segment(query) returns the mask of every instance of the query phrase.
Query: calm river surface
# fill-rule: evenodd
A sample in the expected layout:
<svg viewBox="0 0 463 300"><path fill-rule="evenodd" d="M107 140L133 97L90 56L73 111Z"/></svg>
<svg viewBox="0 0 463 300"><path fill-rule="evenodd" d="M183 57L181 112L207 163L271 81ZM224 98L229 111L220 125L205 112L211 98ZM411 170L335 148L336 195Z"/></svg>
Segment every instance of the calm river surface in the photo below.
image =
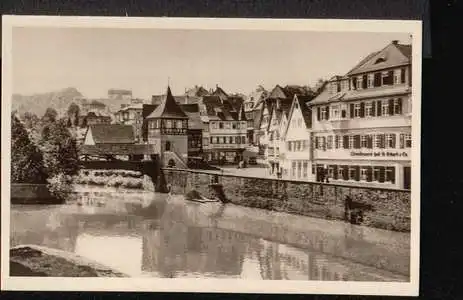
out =
<svg viewBox="0 0 463 300"><path fill-rule="evenodd" d="M22 244L36 244L68 251L109 266L134 277L177 277L310 280L392 281L408 281L409 255L409 234L393 232L351 225L341 222L316 219L230 205L202 204L186 201L180 196L171 196L136 190L129 190L82 186L75 186L80 204L76 202L55 206L35 206L13 205L11 213L11 246Z"/></svg>

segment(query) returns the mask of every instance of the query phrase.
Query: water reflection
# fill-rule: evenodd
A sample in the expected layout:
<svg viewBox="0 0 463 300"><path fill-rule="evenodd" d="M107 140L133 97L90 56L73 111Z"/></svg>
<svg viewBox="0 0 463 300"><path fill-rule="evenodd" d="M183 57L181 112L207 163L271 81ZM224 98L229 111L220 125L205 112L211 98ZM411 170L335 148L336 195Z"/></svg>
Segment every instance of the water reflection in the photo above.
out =
<svg viewBox="0 0 463 300"><path fill-rule="evenodd" d="M37 244L69 251L99 262L133 276L173 277L208 277L289 280L362 280L385 281L408 280L405 276L395 274L322 253L327 249L334 253L353 247L361 247L367 251L372 249L364 246L363 231L355 227L345 226L342 238L325 237L316 239L316 231L308 236L285 227L281 224L261 223L259 228L254 221L263 217L235 207L236 213L225 212L224 207L206 207L201 204L173 200L165 195L155 195L143 192L100 190L84 190L80 203L49 207L13 206L11 244ZM306 247L288 245L288 241L304 243ZM311 227L316 229L318 223L311 223ZM249 219L237 218L248 215Z"/></svg>

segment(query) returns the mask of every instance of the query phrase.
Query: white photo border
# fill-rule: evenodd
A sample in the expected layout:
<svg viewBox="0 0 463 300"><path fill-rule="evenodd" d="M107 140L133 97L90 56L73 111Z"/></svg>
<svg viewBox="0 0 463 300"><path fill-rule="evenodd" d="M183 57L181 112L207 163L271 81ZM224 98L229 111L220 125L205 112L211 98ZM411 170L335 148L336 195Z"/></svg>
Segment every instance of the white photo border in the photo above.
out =
<svg viewBox="0 0 463 300"><path fill-rule="evenodd" d="M2 16L3 29L2 50L2 154L1 224L2 228L1 241L1 285L3 290L60 291L133 291L162 292L199 292L284 294L330 294L418 296L419 290L420 211L421 143L421 74L422 52L422 21L387 20L295 19L264 19L164 18L104 17L19 16ZM303 31L350 32L387 32L408 33L412 35L412 96L413 102L412 111L412 165L410 254L410 281L402 283L367 282L295 281L222 279L175 279L153 278L69 278L9 277L10 217L10 160L12 76L12 31L13 27L124 28L230 30Z"/></svg>

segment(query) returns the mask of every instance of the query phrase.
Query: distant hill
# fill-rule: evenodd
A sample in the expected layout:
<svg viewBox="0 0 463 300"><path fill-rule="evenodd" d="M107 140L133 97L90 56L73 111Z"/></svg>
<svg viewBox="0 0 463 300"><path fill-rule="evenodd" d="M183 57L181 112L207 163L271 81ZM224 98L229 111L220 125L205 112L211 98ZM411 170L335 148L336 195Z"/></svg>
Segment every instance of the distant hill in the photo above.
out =
<svg viewBox="0 0 463 300"><path fill-rule="evenodd" d="M82 94L75 88L70 87L58 91L45 93L40 94L28 95L13 94L12 99L12 109L16 110L20 113L29 112L33 113L40 117L43 115L48 107L53 108L57 111L59 115L63 115L67 110L70 104L75 101L77 103L74 98L82 98Z"/></svg>

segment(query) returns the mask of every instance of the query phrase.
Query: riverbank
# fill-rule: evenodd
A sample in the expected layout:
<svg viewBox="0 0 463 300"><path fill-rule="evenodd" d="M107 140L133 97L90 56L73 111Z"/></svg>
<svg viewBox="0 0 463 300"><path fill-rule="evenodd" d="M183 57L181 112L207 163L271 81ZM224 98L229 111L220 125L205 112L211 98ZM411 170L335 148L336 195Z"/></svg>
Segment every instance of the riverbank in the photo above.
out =
<svg viewBox="0 0 463 300"><path fill-rule="evenodd" d="M10 276L19 276L58 277L128 277L127 275L97 263L88 260L68 252L35 245L20 245L10 249Z"/></svg>
<svg viewBox="0 0 463 300"><path fill-rule="evenodd" d="M39 184L17 183L12 183L10 196L12 204L60 204L64 202L52 195L47 184Z"/></svg>
<svg viewBox="0 0 463 300"><path fill-rule="evenodd" d="M302 215L330 220L346 220L346 213L348 220L353 221L348 217L350 212L354 210L358 214L355 223L360 225L393 231L404 232L410 232L411 198L410 191L320 183L240 176L215 172L180 169L163 169L166 182L171 188L172 193L184 195L194 189L207 198L223 197L222 201L229 202L238 205L268 210ZM356 208L346 209L346 204ZM351 198L351 205L346 201Z"/></svg>

